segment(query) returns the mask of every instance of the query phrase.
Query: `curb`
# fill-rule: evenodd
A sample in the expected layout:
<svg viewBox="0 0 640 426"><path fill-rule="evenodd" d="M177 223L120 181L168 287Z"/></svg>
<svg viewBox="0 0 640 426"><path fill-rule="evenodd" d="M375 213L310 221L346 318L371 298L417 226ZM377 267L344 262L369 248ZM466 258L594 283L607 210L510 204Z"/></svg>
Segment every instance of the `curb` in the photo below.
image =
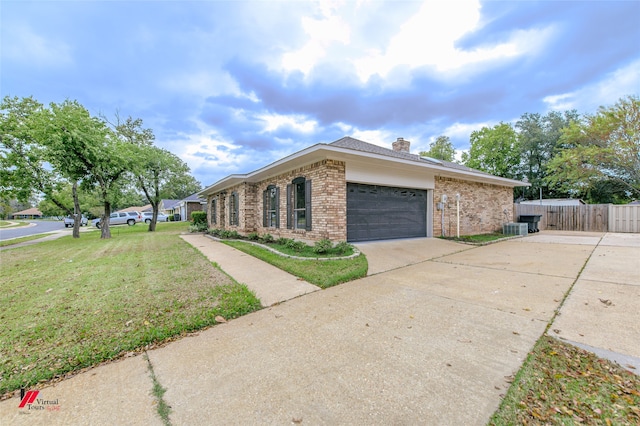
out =
<svg viewBox="0 0 640 426"><path fill-rule="evenodd" d="M285 254L262 244L251 241L235 239L222 239L212 236L208 234L202 234L206 237L218 242L227 241L234 241L246 243L254 245L262 248L269 251L282 257L294 259L299 260L314 260L319 261L342 260L351 259L360 256L361 252L354 246L352 246L354 251L353 255L338 257L303 257Z"/></svg>

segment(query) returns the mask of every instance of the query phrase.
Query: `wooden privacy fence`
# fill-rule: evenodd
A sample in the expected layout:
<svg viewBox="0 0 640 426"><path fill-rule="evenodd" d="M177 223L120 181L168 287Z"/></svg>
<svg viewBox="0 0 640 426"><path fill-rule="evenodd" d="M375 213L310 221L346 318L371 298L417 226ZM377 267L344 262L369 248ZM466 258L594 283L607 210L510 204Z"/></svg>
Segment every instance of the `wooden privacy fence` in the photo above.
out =
<svg viewBox="0 0 640 426"><path fill-rule="evenodd" d="M640 233L640 205L622 205L602 204L571 206L557 206L522 204L514 204L515 221L519 221L519 215L542 215L538 226L540 230L557 230L603 232L621 232Z"/></svg>
<svg viewBox="0 0 640 426"><path fill-rule="evenodd" d="M540 230L592 231L593 232L607 232L609 227L609 204L569 206L528 205L518 204L514 204L515 219L519 221L518 217L521 215L542 215L538 226Z"/></svg>

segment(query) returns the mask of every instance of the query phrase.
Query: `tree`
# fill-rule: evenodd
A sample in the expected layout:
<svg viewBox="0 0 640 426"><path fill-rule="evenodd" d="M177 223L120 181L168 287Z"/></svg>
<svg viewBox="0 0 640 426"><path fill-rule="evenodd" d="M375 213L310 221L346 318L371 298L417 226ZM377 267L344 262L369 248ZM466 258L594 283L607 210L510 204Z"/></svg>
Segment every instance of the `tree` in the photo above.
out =
<svg viewBox="0 0 640 426"><path fill-rule="evenodd" d="M434 142L430 143L429 150L427 151L420 152L420 155L446 161L453 162L455 158L455 149L448 136L438 136Z"/></svg>
<svg viewBox="0 0 640 426"><path fill-rule="evenodd" d="M135 159L130 145L120 140L111 130L105 121L92 116L82 105L75 101L66 101L61 104L51 104L51 109L56 119L51 124L50 132L55 136L51 138L50 148L55 154L56 161L55 166L64 171L71 176L84 176L83 183L85 187L96 186L105 210L101 222L101 239L111 238L109 223L112 204L117 197L121 188L120 181L126 171L130 170Z"/></svg>
<svg viewBox="0 0 640 426"><path fill-rule="evenodd" d="M117 122L115 129L121 139L129 143L135 150L137 161L133 166L131 173L153 209L153 215L149 227L149 231L155 231L159 207L163 193L167 187L177 187L184 182L189 182L189 168L181 159L168 151L152 145L154 138L152 130L142 128L142 120L129 118L122 123Z"/></svg>
<svg viewBox="0 0 640 426"><path fill-rule="evenodd" d="M478 131L472 132L470 138L470 149L468 153L463 153L462 158L462 163L468 167L480 170L498 176L514 179L518 179L522 174L520 168L520 149L516 132L513 127L509 124L502 122L492 128L485 127Z"/></svg>
<svg viewBox="0 0 640 426"><path fill-rule="evenodd" d="M628 96L621 99L613 106L600 108L596 114L585 116L584 120L573 123L563 131L561 142L564 148L550 161L546 181L550 184L594 201L593 196L598 193L602 193L603 188L617 188L618 195L623 190L627 199L640 197L640 99L636 96Z"/></svg>
<svg viewBox="0 0 640 426"><path fill-rule="evenodd" d="M165 184L161 191L161 199L173 199L180 200L200 191L202 187L201 183L195 179L191 174L185 174L178 176L176 176Z"/></svg>
<svg viewBox="0 0 640 426"><path fill-rule="evenodd" d="M49 147L50 137L48 125L53 118L51 111L30 97L21 99L5 97L0 106L0 188L5 195L10 194L20 200L26 200L39 193L42 194L65 214L72 214L76 200L69 204L55 195L62 186L70 182L71 176L62 172L54 166L57 159ZM74 238L79 238L79 220L73 231Z"/></svg>
<svg viewBox="0 0 640 426"><path fill-rule="evenodd" d="M521 151L522 171L526 176L531 184L528 192L537 195L542 188L545 196L566 196L567 194L556 189L547 187L545 179L547 174L547 165L558 149L563 129L569 126L571 122L578 120L578 113L574 110L562 112L552 111L545 115L527 113L523 114L515 126L518 131L518 140Z"/></svg>

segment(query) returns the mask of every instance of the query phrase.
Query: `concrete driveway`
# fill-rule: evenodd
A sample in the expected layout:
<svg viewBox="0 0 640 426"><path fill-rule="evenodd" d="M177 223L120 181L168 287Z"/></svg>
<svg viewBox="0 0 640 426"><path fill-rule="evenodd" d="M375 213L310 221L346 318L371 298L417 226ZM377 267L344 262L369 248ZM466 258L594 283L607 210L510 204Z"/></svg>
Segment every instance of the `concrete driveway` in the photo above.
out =
<svg viewBox="0 0 640 426"><path fill-rule="evenodd" d="M467 246L436 239L424 239L358 244L370 261L371 275L353 282L301 296L207 330L147 353L159 383L167 389L164 398L171 407L171 424L197 424L486 424L530 349L545 330L568 290L577 283L553 326L573 341L584 334L581 292L582 273L590 278L585 283L603 283L601 287L584 289L591 308L593 291L614 301L604 309L594 303L603 315L620 311L626 315L625 322L640 324L637 307L630 309L630 302L606 292L609 284L631 287L625 298L637 294L637 281L627 256L640 258L635 237L618 247L623 238L598 234L543 233L481 247ZM91 423L104 425L124 418L128 424L150 424L159 420L148 415L155 402L150 394L151 382L140 383L145 363L136 357L97 368L42 391L59 398L68 413L81 412L81 417L58 413L38 417L16 415L15 399L0 404L0 421L51 424ZM613 271L621 280L599 281L614 261L626 272ZM619 340L616 333L608 335L608 343ZM622 344L611 348L621 351L628 347ZM92 400L91 411L82 408ZM122 390L119 398L113 388ZM259 268L253 263L244 267Z"/></svg>

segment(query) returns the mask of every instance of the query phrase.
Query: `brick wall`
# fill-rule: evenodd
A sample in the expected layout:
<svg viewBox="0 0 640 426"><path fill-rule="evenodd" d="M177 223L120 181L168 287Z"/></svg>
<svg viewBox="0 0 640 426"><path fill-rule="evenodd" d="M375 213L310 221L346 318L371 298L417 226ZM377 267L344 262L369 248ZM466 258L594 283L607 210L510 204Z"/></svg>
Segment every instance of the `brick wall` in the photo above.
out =
<svg viewBox="0 0 640 426"><path fill-rule="evenodd" d="M215 196L219 196L218 200L217 222L214 226L209 218L209 227L214 227L235 230L244 235L253 232L261 234L269 233L276 238L282 237L308 241L316 241L323 238L327 238L333 241L346 241L346 195L345 162L330 160L323 160L256 183L245 183L226 189L226 195L216 194L209 196L207 201L208 217L211 218L211 201ZM296 177L303 177L312 182L312 229L308 231L299 229L287 229L287 211L286 188ZM280 189L279 210L280 228L263 226L263 193L269 185L274 185ZM228 222L229 212L229 201L230 195L233 191L237 191L239 195L239 226L230 226ZM226 219L222 221L223 214Z"/></svg>
<svg viewBox="0 0 640 426"><path fill-rule="evenodd" d="M186 206L187 217L182 219L189 221L192 221L191 214L194 211L199 211L206 210L203 205L199 202L188 202L187 201Z"/></svg>
<svg viewBox="0 0 640 426"><path fill-rule="evenodd" d="M509 187L466 181L452 178L436 177L435 181L433 215L433 236L442 236L442 211L437 210L436 206L444 193L449 197L444 209L444 229L447 236L455 236L457 227L456 202L456 194L460 193L460 235L473 235L500 231L504 222L513 222L513 189Z"/></svg>

